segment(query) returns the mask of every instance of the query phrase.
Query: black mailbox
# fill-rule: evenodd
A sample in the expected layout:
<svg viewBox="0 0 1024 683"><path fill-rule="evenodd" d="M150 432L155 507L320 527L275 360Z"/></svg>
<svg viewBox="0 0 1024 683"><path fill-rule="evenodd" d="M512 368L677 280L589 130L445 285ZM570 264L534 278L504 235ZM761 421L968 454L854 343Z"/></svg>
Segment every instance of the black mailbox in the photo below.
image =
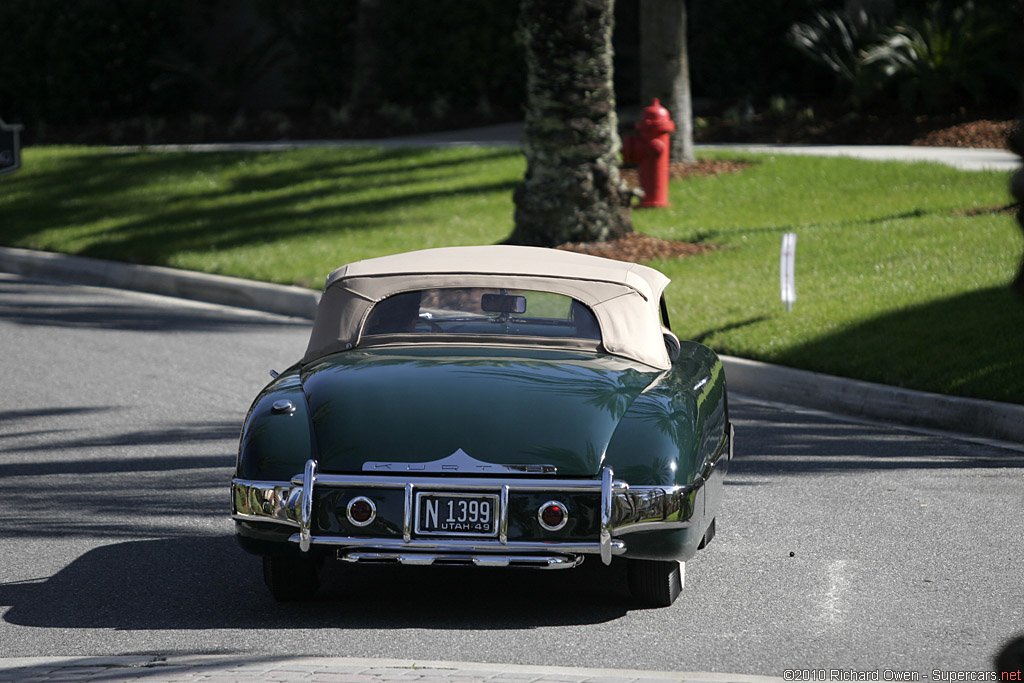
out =
<svg viewBox="0 0 1024 683"><path fill-rule="evenodd" d="M20 168L20 147L19 134L22 128L20 125L9 125L5 123L0 118L0 175L16 171Z"/></svg>

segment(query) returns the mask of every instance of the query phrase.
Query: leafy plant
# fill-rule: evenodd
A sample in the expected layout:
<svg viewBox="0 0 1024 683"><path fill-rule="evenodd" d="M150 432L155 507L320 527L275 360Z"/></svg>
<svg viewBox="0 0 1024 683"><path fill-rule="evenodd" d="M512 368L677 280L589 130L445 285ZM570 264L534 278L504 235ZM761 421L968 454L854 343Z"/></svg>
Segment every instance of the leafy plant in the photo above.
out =
<svg viewBox="0 0 1024 683"><path fill-rule="evenodd" d="M1004 20L994 11L979 6L971 0L950 7L948 2L933 2L921 13L883 31L879 42L868 49L861 60L862 67L880 70L883 78L879 79L878 90L895 88L904 107L908 109L922 108L933 111L951 107L966 97L974 105L984 105L991 99L991 91L1001 80L1008 89L1011 82L1005 66L1006 29Z"/></svg>
<svg viewBox="0 0 1024 683"><path fill-rule="evenodd" d="M880 26L880 22L865 9L859 8L846 11L828 11L816 13L809 23L795 23L790 29L787 36L791 44L811 59L832 71L840 81L853 85L858 81L861 72L863 50L877 37Z"/></svg>
<svg viewBox="0 0 1024 683"><path fill-rule="evenodd" d="M920 11L912 11L892 22L884 10L861 8L816 13L810 22L793 24L788 35L789 41L806 56L831 70L856 106L896 94L905 110L946 110L960 104L985 105L1009 100L1016 88L1008 65L1014 61L1009 56L1013 30L1012 19L1019 18L1020 9L1003 8L970 0L931 0Z"/></svg>

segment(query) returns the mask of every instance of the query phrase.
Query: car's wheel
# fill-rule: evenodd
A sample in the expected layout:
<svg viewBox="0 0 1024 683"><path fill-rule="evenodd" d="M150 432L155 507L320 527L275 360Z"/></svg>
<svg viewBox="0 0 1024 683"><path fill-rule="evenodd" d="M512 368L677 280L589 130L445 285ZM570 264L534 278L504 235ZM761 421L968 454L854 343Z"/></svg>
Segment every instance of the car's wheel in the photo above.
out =
<svg viewBox="0 0 1024 683"><path fill-rule="evenodd" d="M311 559L303 557L287 557L263 556L263 571L264 581L275 599L279 601L295 601L313 598L319 589L319 573L317 563Z"/></svg>
<svg viewBox="0 0 1024 683"><path fill-rule="evenodd" d="M685 578L685 563L676 561L666 561L631 559L628 566L628 578L630 591L635 600L645 605L657 607L666 607L672 605L681 592Z"/></svg>

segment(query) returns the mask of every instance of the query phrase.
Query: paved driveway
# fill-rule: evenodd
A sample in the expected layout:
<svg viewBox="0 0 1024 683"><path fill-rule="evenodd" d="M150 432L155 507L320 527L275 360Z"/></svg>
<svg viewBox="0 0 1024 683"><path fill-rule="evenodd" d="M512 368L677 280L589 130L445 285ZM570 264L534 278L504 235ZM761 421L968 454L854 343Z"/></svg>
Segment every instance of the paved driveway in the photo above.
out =
<svg viewBox="0 0 1024 683"><path fill-rule="evenodd" d="M233 654L253 657L319 655L780 675L791 669L958 671L987 669L997 648L1024 624L1020 531L1024 526L1024 455L1012 448L884 427L732 396L738 445L715 542L687 566L687 586L676 606L660 610L635 609L627 597L620 567L588 563L573 572L337 567L324 596L309 604L277 605L261 584L257 560L238 550L231 537L227 495L238 431L250 398L262 386L271 367L281 368L302 353L308 322L123 292L41 283L0 275L0 344L5 406L0 416L0 476L4 525L0 538L0 656Z"/></svg>

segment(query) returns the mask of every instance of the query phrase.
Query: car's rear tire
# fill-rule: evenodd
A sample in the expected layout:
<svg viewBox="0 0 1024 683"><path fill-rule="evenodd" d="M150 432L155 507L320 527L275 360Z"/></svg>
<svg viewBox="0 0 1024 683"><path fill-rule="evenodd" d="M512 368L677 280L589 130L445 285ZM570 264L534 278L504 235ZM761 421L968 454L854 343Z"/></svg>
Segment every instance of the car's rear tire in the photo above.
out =
<svg viewBox="0 0 1024 683"><path fill-rule="evenodd" d="M263 571L264 581L275 599L279 601L295 601L309 599L315 596L319 589L319 568L317 563L310 558L302 557L289 557L263 556Z"/></svg>
<svg viewBox="0 0 1024 683"><path fill-rule="evenodd" d="M667 561L631 559L628 566L628 579L630 591L635 600L645 605L655 607L666 607L671 606L681 592L685 578L685 563L676 561Z"/></svg>

